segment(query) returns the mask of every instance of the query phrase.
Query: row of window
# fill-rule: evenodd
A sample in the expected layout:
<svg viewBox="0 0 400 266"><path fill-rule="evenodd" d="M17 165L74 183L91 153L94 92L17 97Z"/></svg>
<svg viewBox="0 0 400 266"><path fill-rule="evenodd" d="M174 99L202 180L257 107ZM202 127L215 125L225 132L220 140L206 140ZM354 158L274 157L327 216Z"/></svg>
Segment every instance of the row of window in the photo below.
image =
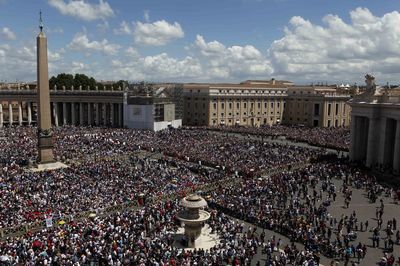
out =
<svg viewBox="0 0 400 266"><path fill-rule="evenodd" d="M213 113L213 117L216 117L217 115L217 113ZM221 117L225 117L223 116L226 114L222 113L220 115ZM245 112L244 111L243 116L245 116L248 114ZM278 115L281 113L279 111L275 113ZM232 116L232 113L228 113L228 116ZM270 112L271 115L274 115L274 112ZM241 114L237 113L236 112L236 116L238 116ZM257 115L261 115L260 111L259 113L258 111ZM267 112L264 112L264 115L267 115ZM253 117L254 113L252 113L248 115L252 115ZM188 114L190 114L189 112Z"/></svg>
<svg viewBox="0 0 400 266"><path fill-rule="evenodd" d="M262 120L259 118L257 118L256 121L258 122L263 121L265 125L266 123L267 125L267 118L265 118ZM237 120L227 119L227 121L230 125L234 120L236 124L239 121ZM216 125L217 124L217 120L215 119L213 119L212 122L213 125ZM247 120L248 119L244 118L242 120L244 124L245 122L246 124ZM273 117L270 117L269 121L274 121ZM224 122L225 124L225 120L221 120L222 125ZM254 123L255 120L252 117L250 120L250 122L252 118Z"/></svg>
<svg viewBox="0 0 400 266"><path fill-rule="evenodd" d="M218 109L217 108L217 103L215 102L214 101L213 106L214 110ZM232 103L228 103L228 109L232 109L233 104ZM274 102L270 102L270 108L274 109ZM238 101L236 104L236 108L239 109L240 109L240 104ZM261 102L257 103L257 108L260 109L261 109ZM247 109L247 104L245 101L243 104L243 108ZM221 109L225 109L225 103L221 103ZM254 109L254 103L250 103L250 109ZM268 108L268 104L266 101L264 104L264 108ZM280 106L280 102L277 102L277 108L279 109L281 105ZM285 108L285 104L284 102L284 106Z"/></svg>

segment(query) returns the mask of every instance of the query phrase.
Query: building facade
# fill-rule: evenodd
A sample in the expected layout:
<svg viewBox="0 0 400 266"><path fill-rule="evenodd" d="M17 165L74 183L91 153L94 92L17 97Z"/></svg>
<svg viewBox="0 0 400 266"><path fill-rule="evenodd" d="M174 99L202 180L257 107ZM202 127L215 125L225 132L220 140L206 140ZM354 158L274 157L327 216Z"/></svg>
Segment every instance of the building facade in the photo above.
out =
<svg viewBox="0 0 400 266"><path fill-rule="evenodd" d="M58 90L57 88L51 88L50 93L51 124L56 126L63 125L82 125L123 127L123 92L120 90L94 90L72 89L74 88ZM6 87L0 90L0 127L7 125L26 125L37 124L37 96L36 87L30 86L21 86L18 88L10 88Z"/></svg>
<svg viewBox="0 0 400 266"><path fill-rule="evenodd" d="M283 120L283 124L294 125L303 125L311 127L331 127L350 126L350 118L351 108L347 102L351 99L351 95L349 94L338 93L337 88L336 87L322 86L292 86L287 89L286 107L284 111Z"/></svg>
<svg viewBox="0 0 400 266"><path fill-rule="evenodd" d="M281 122L287 94L287 86L291 86L290 82L270 80L271 81L253 81L249 80L238 84L184 84L184 124L195 126L217 126L222 125L231 126L235 125L256 126L277 124Z"/></svg>
<svg viewBox="0 0 400 266"><path fill-rule="evenodd" d="M182 119L182 124L192 126L232 126L236 125L247 126L258 126L278 124L299 125L326 127L349 126L351 118L351 108L346 102L350 99L352 94L334 87L324 86L295 86L290 82L271 79L266 81L254 80L248 80L238 84L197 83L175 84L152 84L149 89L151 93L167 93L169 99L175 106L175 115L177 119ZM74 125L90 125L124 127L123 91L119 88L107 87L107 90L74 88L51 88L50 92L52 124L56 126L69 124ZM36 101L36 84L13 85L13 87L3 85L0 91L0 126L11 124L29 124L36 123L37 106ZM136 88L129 88L129 93L133 92Z"/></svg>
<svg viewBox="0 0 400 266"><path fill-rule="evenodd" d="M350 157L352 161L361 163L368 167L385 171L390 171L396 174L400 174L400 89L387 89L379 87L375 83L375 78L370 75L366 75L367 90L362 94L354 97L350 103L352 111Z"/></svg>
<svg viewBox="0 0 400 266"><path fill-rule="evenodd" d="M351 109L347 102L351 98L350 94L339 93L337 87L323 86L295 86L290 82L271 79L267 81L254 81L250 80L237 84L184 84L184 124L195 126L218 126L222 125L231 126L235 125L248 126L257 126L279 124L315 126L322 127L332 127L349 126Z"/></svg>

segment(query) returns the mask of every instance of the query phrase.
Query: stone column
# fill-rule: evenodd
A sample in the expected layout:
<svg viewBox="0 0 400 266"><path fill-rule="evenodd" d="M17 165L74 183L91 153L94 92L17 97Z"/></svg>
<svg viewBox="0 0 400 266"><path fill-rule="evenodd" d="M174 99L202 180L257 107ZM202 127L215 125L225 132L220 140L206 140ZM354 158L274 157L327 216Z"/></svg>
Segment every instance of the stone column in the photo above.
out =
<svg viewBox="0 0 400 266"><path fill-rule="evenodd" d="M71 123L72 125L76 125L76 112L75 114L76 110L75 103L73 102L71 102Z"/></svg>
<svg viewBox="0 0 400 266"><path fill-rule="evenodd" d="M62 118L63 122L63 125L66 125L68 123L67 112L68 112L67 109L67 103L65 102L62 103L63 107L63 120ZM65 91L65 88L64 89Z"/></svg>
<svg viewBox="0 0 400 266"><path fill-rule="evenodd" d="M84 105L85 104L81 103L79 105L79 125L82 126L84 125Z"/></svg>
<svg viewBox="0 0 400 266"><path fill-rule="evenodd" d="M3 118L4 120L3 113L3 107L1 101L0 104L0 128L4 127L3 126Z"/></svg>
<svg viewBox="0 0 400 266"><path fill-rule="evenodd" d="M13 123L13 110L12 105L13 104L9 103L9 125L11 126Z"/></svg>
<svg viewBox="0 0 400 266"><path fill-rule="evenodd" d="M355 130L357 130L356 121L356 116L352 116L351 123L351 127L350 132L351 136L350 145L350 152L349 150L350 159L351 161L355 161L357 160L356 155L356 148L357 150L356 143L356 135L359 133Z"/></svg>
<svg viewBox="0 0 400 266"><path fill-rule="evenodd" d="M98 126L100 125L100 116L99 103L95 103L95 125Z"/></svg>
<svg viewBox="0 0 400 266"><path fill-rule="evenodd" d="M88 103L88 125L92 125L92 116L93 118L92 109L92 103Z"/></svg>
<svg viewBox="0 0 400 266"><path fill-rule="evenodd" d="M102 106L103 124L105 126L107 126L108 119L107 118L107 105L106 103L102 103L101 106Z"/></svg>
<svg viewBox="0 0 400 266"><path fill-rule="evenodd" d="M31 102L27 102L27 115L28 125L31 125L32 121L32 104Z"/></svg>
<svg viewBox="0 0 400 266"><path fill-rule="evenodd" d="M59 126L58 121L58 109L57 102L53 102L53 114L54 120L54 124L57 128Z"/></svg>
<svg viewBox="0 0 400 266"><path fill-rule="evenodd" d="M396 123L395 141L394 146L394 150L393 165L393 169L395 173L400 174L400 120L397 120Z"/></svg>
<svg viewBox="0 0 400 266"><path fill-rule="evenodd" d="M114 104L112 103L110 103L110 124L112 127L115 126L114 121Z"/></svg>
<svg viewBox="0 0 400 266"><path fill-rule="evenodd" d="M376 132L380 129L376 128L379 126L379 120L376 118L369 118L368 139L367 151L366 164L367 167L373 168L375 163L376 163L376 155L379 151L377 149L378 144L379 140L379 132Z"/></svg>
<svg viewBox="0 0 400 266"><path fill-rule="evenodd" d="M22 106L22 102L18 102L18 119L19 125L22 125L23 119Z"/></svg>
<svg viewBox="0 0 400 266"><path fill-rule="evenodd" d="M378 155L375 161L381 165L385 164L385 153L387 152L387 148L385 144L387 138L388 138L387 134L391 132L387 132L387 119L384 117L380 118L379 127L377 130L379 131L379 143L377 147L377 151Z"/></svg>
<svg viewBox="0 0 400 266"><path fill-rule="evenodd" d="M123 105L119 103L117 104L118 108L118 125L119 127L123 127L123 116L122 111L123 113L123 107L122 109Z"/></svg>

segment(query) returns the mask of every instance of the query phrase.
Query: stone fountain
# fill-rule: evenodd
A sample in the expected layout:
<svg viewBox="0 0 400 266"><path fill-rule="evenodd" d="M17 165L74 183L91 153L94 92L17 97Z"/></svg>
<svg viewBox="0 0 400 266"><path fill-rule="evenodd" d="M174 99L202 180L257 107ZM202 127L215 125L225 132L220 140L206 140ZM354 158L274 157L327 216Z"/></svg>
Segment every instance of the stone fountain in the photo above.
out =
<svg viewBox="0 0 400 266"><path fill-rule="evenodd" d="M205 222L210 218L210 214L206 211L201 209L207 206L207 202L200 196L196 194L192 194L185 197L181 200L181 206L186 207L183 211L178 214L178 219L184 223L184 234L188 241L188 248L196 248L196 241L200 236Z"/></svg>

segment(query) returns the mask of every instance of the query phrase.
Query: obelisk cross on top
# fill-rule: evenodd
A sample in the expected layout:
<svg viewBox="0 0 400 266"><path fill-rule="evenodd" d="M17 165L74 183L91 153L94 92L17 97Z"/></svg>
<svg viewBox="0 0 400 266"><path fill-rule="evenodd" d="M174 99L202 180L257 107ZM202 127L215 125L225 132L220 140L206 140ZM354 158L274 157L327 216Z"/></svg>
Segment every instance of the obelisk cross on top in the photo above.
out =
<svg viewBox="0 0 400 266"><path fill-rule="evenodd" d="M37 37L37 93L38 115L38 155L37 164L44 164L54 162L53 149L51 125L50 98L49 86L48 71L47 39L43 31L43 26L42 13L40 10L39 27L40 31Z"/></svg>

